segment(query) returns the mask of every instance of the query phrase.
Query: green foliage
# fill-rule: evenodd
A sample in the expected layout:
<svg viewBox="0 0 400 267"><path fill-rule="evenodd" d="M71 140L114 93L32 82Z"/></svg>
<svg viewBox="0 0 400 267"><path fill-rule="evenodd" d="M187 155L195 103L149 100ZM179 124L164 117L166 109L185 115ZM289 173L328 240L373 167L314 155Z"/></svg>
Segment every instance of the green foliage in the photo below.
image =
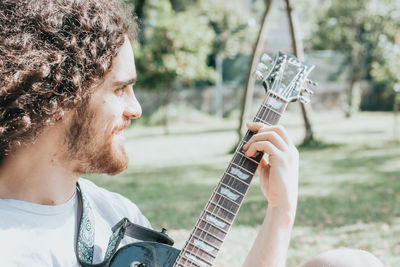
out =
<svg viewBox="0 0 400 267"><path fill-rule="evenodd" d="M386 104L386 109L392 105L390 100L393 96L393 86L399 79L395 74L399 69L399 61L400 57L398 46L394 41L396 34L398 35L400 24L400 5L399 1L393 0L360 0L350 1L346 0L324 1L319 5L315 5L321 1L309 0L309 2L313 2L314 6L313 10L315 14L319 14L314 19L315 24L314 27L309 27L311 31L308 42L313 49L340 51L346 55L348 64L350 65L351 79L356 80L364 79L369 80L374 84L370 96L379 100L383 103L373 103L383 109ZM377 109L371 106L365 108L372 109Z"/></svg>
<svg viewBox="0 0 400 267"><path fill-rule="evenodd" d="M213 53L219 55L224 58L231 58L236 56L239 54L250 54L252 46L254 42L258 28L256 21L252 14L250 5L245 5L243 1L235 0L231 0L228 5L225 0L204 0L198 2L198 6L199 12L208 18L210 26L212 27L215 33L215 38L213 44Z"/></svg>
<svg viewBox="0 0 400 267"><path fill-rule="evenodd" d="M214 34L212 30L208 28L207 20L204 16L200 16L195 9L190 9L183 12L175 12L172 8L170 2L165 0L149 1L145 8L144 29L142 33L141 42L136 44L134 48L135 53L139 84L142 87L153 89L171 89L170 87L179 84L192 84L197 80L214 80L214 71L206 64Z"/></svg>

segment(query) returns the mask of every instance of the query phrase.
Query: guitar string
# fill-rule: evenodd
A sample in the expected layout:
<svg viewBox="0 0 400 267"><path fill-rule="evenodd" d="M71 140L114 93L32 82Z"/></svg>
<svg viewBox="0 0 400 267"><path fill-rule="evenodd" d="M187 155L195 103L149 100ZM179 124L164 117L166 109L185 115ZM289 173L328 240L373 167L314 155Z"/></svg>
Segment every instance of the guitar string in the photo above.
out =
<svg viewBox="0 0 400 267"><path fill-rule="evenodd" d="M230 209L224 206L223 204L226 200L230 205L231 208L234 204L239 206L236 212L232 212L233 216L232 223L236 216L240 207L241 203L243 200L244 196L242 196L242 200L238 203L232 199L232 201L220 196L216 204L228 210ZM261 107L256 116L254 120L255 121L259 118L259 114L262 110L263 115L261 117L261 121L268 122L267 119L270 112L266 103L270 99L270 95L267 95L266 99L263 103L265 109ZM213 243L211 241L207 241L207 237L208 233L212 233L211 229L212 225L207 222L203 230L197 227L200 232L200 238L203 239L203 234L205 235L204 239L208 242ZM243 141L247 139L249 132L247 132L246 135L240 143L232 161L234 161L236 157L240 157L238 165L242 165L246 158L241 155L236 153L241 150L239 148L243 146ZM284 97L290 93L290 89L293 85L295 79L296 80L301 73L297 73L295 77L285 88L281 93ZM231 178L227 177L229 178L228 183L230 184L224 184L234 190L233 184L238 180L235 178ZM278 80L280 81L278 86L275 82L274 86L275 88L280 86L282 82L282 78L284 71L283 67L279 72L280 76ZM273 111L271 119L275 120L280 118L282 112L279 114ZM278 99L279 97L272 93L272 99ZM250 181L247 185L246 191L242 194L245 195L250 185ZM218 209L223 210L216 205L212 213L215 213L215 210ZM211 199L212 200L217 198L215 191ZM220 182L216 189L221 188L223 182ZM195 230L193 238L198 237ZM217 256L219 251L219 247L216 256L215 254L215 259ZM224 173L222 179L224 179L226 173ZM197 248L198 251L202 252L201 249ZM198 252L194 254L198 257ZM273 121L276 123L270 125L275 125L277 122ZM232 166L230 164L227 169ZM208 208L211 203L208 203ZM208 230L207 228L207 224L209 225ZM223 213L227 214L226 211ZM257 168L259 164L258 162Z"/></svg>
<svg viewBox="0 0 400 267"><path fill-rule="evenodd" d="M216 210L216 206L212 209L210 211L210 204L212 203L216 196L215 192L219 190L217 189L221 186L219 182L216 188L211 196L209 201L207 202L206 207L200 217L194 228L190 237L187 243L191 241L192 239L196 238L196 233L198 229L200 232L200 238L203 238L202 234L204 233L206 237L208 231L209 232L214 232L210 229L212 229L213 225L205 220L204 221L205 226L203 228L204 230L200 229L199 227L201 223L202 218L205 216L207 212L214 214ZM198 257L199 255L199 249L198 247L196 252L190 250L190 254ZM219 230L218 231L222 232L222 228L220 231L218 226L215 228ZM247 137L248 133L246 133L246 137L245 138ZM229 169L230 165L229 165L227 169ZM225 174L226 173L224 173L223 178ZM190 265L192 265L191 262Z"/></svg>
<svg viewBox="0 0 400 267"><path fill-rule="evenodd" d="M234 221L244 197L245 196L239 196L243 199L238 203L234 200L230 200L222 196L217 197L216 192L224 185L229 188L235 189L234 183L238 183L237 179L232 177L230 178L228 175L228 183L222 183L222 181L218 184L216 189L213 194L210 201L208 202L205 210L210 212L212 214L217 214L216 210L221 210L223 219L229 213L223 209L230 210L229 206L238 205L236 212L232 212L233 216L232 220L230 224ZM207 240L207 236L209 236L209 233L214 234L212 230L211 230L213 226L209 223L205 223L204 229L199 228L200 221L196 225L193 234L193 239L197 238L203 240L212 244L212 241ZM263 102L263 106L259 110L254 121L261 117L262 118L266 118L271 112L267 107L266 103L272 95L272 98L277 98L274 94L269 94ZM236 153L240 151L243 145L243 141L247 139L251 131L248 131L243 139L240 143L236 152L231 162L234 162L239 156L239 162L236 163L239 165L243 165L246 160L246 157ZM194 256L198 257L200 253L207 254L207 252L204 252L199 248L195 251ZM243 182L247 187L245 192L240 194L245 195L250 185L250 183ZM210 253L214 259L218 256L219 248L216 246L217 251L216 255ZM211 205L215 206L212 210L208 210ZM273 117L279 115L274 112L273 111ZM227 176L227 172L223 175L222 179ZM196 235L196 227L200 233ZM226 170L233 166L230 164ZM227 221L231 221L229 219L225 218ZM248 172L253 173L249 169ZM246 171L247 169L246 165L245 167ZM259 164L258 162L257 168ZM202 218L203 216L199 217Z"/></svg>
<svg viewBox="0 0 400 267"><path fill-rule="evenodd" d="M193 240L197 237L203 239L207 242L213 243L209 241L208 242L207 237L208 233L212 233L214 231L211 231L211 227L214 227L209 223L205 223L205 227L203 229L205 230L203 230L199 228L200 220L203 216L204 215L203 213L198 222L194 228L193 232L190 238L189 237L189 241L193 239ZM223 205L225 201L230 201L223 197L219 197L218 201L214 201L217 205L213 204L213 200L217 198L216 192L214 192L210 200L207 204L205 211L211 212L211 214L215 213L216 215L216 209L219 209L223 211L220 207L223 207L225 206ZM261 111L263 113L261 117L264 118L269 115L270 111L267 106L266 103L270 98L271 95L272 95L272 98L276 98L277 99L278 97L274 95L275 94L268 94L263 103L263 105L258 112L254 120L255 122L259 117ZM243 141L246 140L250 132L247 132L246 135L241 142L233 158L232 161L234 161L238 155L240 158L238 164L242 165L246 158L236 153L237 152L240 151L239 147L241 148L243 145ZM202 257L199 257L199 253L207 254L208 253L202 251L201 249L192 245L192 247L197 248L197 250L194 254L192 250L190 254L193 255L193 253L195 257L202 259ZM236 181L237 182L235 178L229 178L228 183L229 184L224 184L227 186L233 189L233 185ZM236 201L232 201L231 206L235 205L234 204L239 206L238 208L239 210L240 206ZM220 182L217 186L216 191L222 186L222 182ZM231 223L232 223L236 216L238 212L238 210L237 209L236 214L234 212L233 218ZM212 204L216 206L210 211L209 208ZM244 194L246 193L250 185L250 183L245 183L247 184L247 188ZM274 112L272 118L277 119L273 117L279 115ZM213 259L211 260L214 260L217 256L216 254L214 259L214 257L215 256L211 253ZM199 235L196 234L197 230L201 231ZM227 171L231 166L231 164L227 167ZM217 250L217 254L218 254L219 251L219 247ZM226 174L224 172L223 178L224 178ZM226 210L223 214L227 214ZM222 215L221 217L227 217L223 215ZM242 202L244 196L242 196ZM259 162L256 166L258 167ZM225 209L229 210L228 208ZM189 264L192 265L192 263ZM220 206L219 208L218 205ZM203 236L204 233L204 238Z"/></svg>
<svg viewBox="0 0 400 267"><path fill-rule="evenodd" d="M234 205L238 205L236 212L232 212L233 216L231 224L228 229L228 232L235 218L247 192L250 186L250 181L247 183L243 182L247 187L242 197L238 204L235 200L229 200L223 196L218 198L216 194L217 189L213 194L211 200L219 199L215 201L217 205L214 204L215 206L212 213L216 213L216 209L223 211L221 218L222 217L226 217L227 212L220 208L221 207L230 210L230 209L224 206L224 202L228 203L231 207ZM277 95L269 93L265 99L262 106L257 113L254 120L260 119L262 121L267 121L268 115L272 113L271 119L276 120L280 115L271 109L269 109L267 103L271 98L271 94L273 99L278 99ZM239 156L239 160L238 165L243 165L247 158L248 162L250 160L246 157L239 154L236 152L240 152L244 142L248 137L251 131L248 131L243 139L240 143L231 162L235 161ZM207 231L200 229L200 238L203 239L203 234L205 235L204 240L208 240L207 239L208 232L212 233L211 229L212 225L208 222L203 229ZM231 189L235 189L234 184L238 182L236 178L228 176L228 183L224 185ZM221 188L223 184L223 179L227 176L227 172L222 176L222 181L218 184L216 189ZM248 170L251 173L255 173L258 167L259 161L257 164L257 168L252 172ZM232 165L230 162L230 164L227 169L228 171ZM208 203L207 207L209 207L212 203ZM217 255L215 257L218 255L219 249L218 247ZM280 83L283 80L279 79ZM274 126L274 123L270 124ZM246 165L245 167L246 171L247 169ZM208 223L208 229L206 228ZM262 114L260 117L260 112ZM241 190L236 190L239 192ZM196 236L196 233L193 234ZM274 85L276 86L276 82ZM242 183L241 181L238 183ZM251 175L254 176L254 174Z"/></svg>
<svg viewBox="0 0 400 267"><path fill-rule="evenodd" d="M207 205L205 210L207 211L211 204L214 204L214 209L210 212L217 214L216 209L223 211L222 216L220 217L225 217L228 213L220 208L222 207L229 211L229 208L225 208L223 204L225 201L231 205L231 208L234 204L239 206L237 211L233 213L232 224L237 214L244 197L243 195L240 204L233 200L231 201L224 197L218 197L215 192L218 191L218 187L221 189L223 183L221 181L218 185L211 198ZM212 225L209 223L206 223L204 230L200 229L198 224L200 224L200 219L195 227L191 236L189 240L197 238L203 239L207 242L213 243L207 240L208 233L212 233L211 229ZM263 103L264 107L262 106L258 112L254 120L255 122L259 117L259 113L261 112L264 114L260 117L264 118L264 121L268 121L266 119L270 112L266 103L269 99L270 95L268 95ZM236 157L240 156L239 160L238 165L242 165L247 158L237 153L243 145L243 141L246 140L250 132L248 131L243 139L240 143L236 152L235 153L234 157L231 162L235 161ZM228 178L228 184L224 184L234 190L233 184L238 181L234 178ZM201 248L196 247L197 251L193 254L197 257L201 259L203 257L198 257L199 253L208 254L200 249ZM246 191L242 194L245 195L250 185L250 181L247 185ZM274 112L272 118L275 120L278 114ZM217 250L217 255L211 257L213 261L217 256L219 251L219 247ZM196 233L196 228L201 232L198 236ZM272 94L272 98L278 99L278 97L274 95L276 94ZM216 199L218 199L215 204L211 202ZM227 173L224 173L222 180L223 180ZM227 170L231 167L231 163L227 169ZM283 80L279 79L280 83ZM280 72L280 73L282 77L282 72ZM275 87L277 87L275 82ZM287 91L287 88L284 89ZM259 164L258 162L257 168ZM226 217L227 221L229 221ZM202 218L203 216L199 217ZM203 236L204 233L204 238ZM194 247L196 246L191 246ZM207 225L208 224L208 228Z"/></svg>
<svg viewBox="0 0 400 267"><path fill-rule="evenodd" d="M222 181L217 185L216 189L210 199L207 203L206 208L203 212L201 216L196 224L190 237L188 241L193 240L197 237L203 239L207 242L213 243L209 241L207 241L207 237L208 233L210 233L214 234L211 230L212 224L210 223L205 222L205 226L203 231L201 228L199 228L201 221L200 221L203 216L208 209L211 205L210 200L211 202L215 199L218 198L216 194L219 186L220 189L222 185ZM255 121L260 118L259 117L259 113L261 112L263 113L261 117L264 118L260 120L268 121L266 119L270 112L266 103L270 98L271 95L273 99L278 99L278 98L275 94L268 94L263 103L263 105L259 110L254 120ZM241 150L241 148L243 145L243 141L246 140L250 132L251 131L248 131L245 136L240 143L231 162L233 162L238 155L240 157L239 161L239 165L243 165L243 161L247 160L245 159L247 158L239 154L236 153ZM228 200L224 197L220 196L214 208L211 212L211 214L215 213L216 209L219 209L223 211L222 209L217 206L224 207L223 203ZM233 215L232 223L236 216L240 207L241 203L240 204L234 201L229 200L232 208L234 204L239 206L235 213ZM188 252L198 258L202 259L202 257L199 257L199 253L207 254L197 247L197 251L194 253L192 251ZM233 184L238 181L234 178L229 178L227 186L233 189ZM273 111L272 117L274 120L279 116L281 116L274 112ZM247 183L247 188L244 194L246 194L248 189L249 189L250 183L251 182ZM219 251L219 248L217 248L217 255L213 256L212 255L213 261L217 256ZM196 227L200 232L199 236L196 235ZM178 262L182 257L180 254L176 262L178 263ZM231 166L232 168L232 164L230 163L227 169L228 170ZM222 178L223 180L226 174L225 172ZM286 92L284 94L288 92L287 87L285 89ZM245 196L242 196L242 200L239 202L242 202L244 197ZM193 248L196 248L196 245L192 245ZM277 87L277 85L275 82L274 86ZM283 72L280 72L281 76L282 76ZM282 79L279 79L280 83L281 83ZM216 229L220 231L217 226ZM232 226L229 226L228 230L229 232L229 228ZM190 265L192 265L192 261L191 263L190 261ZM259 164L258 162L257 166L257 168ZM194 263L193 264L193 265L197 266ZM226 212L225 210L225 214L227 214ZM222 217L226 217L224 216L222 215ZM228 208L225 209L229 210ZM203 236L204 233L204 238Z"/></svg>

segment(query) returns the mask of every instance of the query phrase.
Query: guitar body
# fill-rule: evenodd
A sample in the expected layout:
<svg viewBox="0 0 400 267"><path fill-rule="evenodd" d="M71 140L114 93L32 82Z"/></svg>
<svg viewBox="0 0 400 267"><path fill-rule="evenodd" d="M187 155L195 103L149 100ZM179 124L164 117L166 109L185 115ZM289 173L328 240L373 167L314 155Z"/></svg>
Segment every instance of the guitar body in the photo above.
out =
<svg viewBox="0 0 400 267"><path fill-rule="evenodd" d="M171 246L155 242L140 242L136 243L130 244L119 249L113 257L110 262L110 267L172 267L174 264L180 252L181 251Z"/></svg>

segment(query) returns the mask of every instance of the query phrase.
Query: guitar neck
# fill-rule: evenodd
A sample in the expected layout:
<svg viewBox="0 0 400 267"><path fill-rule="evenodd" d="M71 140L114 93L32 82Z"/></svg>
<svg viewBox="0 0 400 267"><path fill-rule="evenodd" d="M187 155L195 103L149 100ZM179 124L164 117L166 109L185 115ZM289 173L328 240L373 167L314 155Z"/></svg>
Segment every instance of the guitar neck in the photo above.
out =
<svg viewBox="0 0 400 267"><path fill-rule="evenodd" d="M248 131L241 141L230 163L224 173L222 178L213 192L184 247L181 251L174 265L174 266L211 266L216 258L224 240L237 214L263 155L261 152L255 157L249 158L244 155L243 147L255 133ZM276 125L281 117L287 106L288 102L279 97L274 92L269 92L253 121L260 122L270 125Z"/></svg>

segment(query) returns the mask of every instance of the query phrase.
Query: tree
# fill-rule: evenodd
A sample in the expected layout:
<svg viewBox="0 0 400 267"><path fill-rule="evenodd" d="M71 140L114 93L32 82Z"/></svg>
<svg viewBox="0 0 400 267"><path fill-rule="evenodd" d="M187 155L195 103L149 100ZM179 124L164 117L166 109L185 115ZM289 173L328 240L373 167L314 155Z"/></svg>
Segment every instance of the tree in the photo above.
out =
<svg viewBox="0 0 400 267"><path fill-rule="evenodd" d="M143 21L144 27L141 38L141 42L136 44L134 48L136 59L136 63L137 69L140 74L138 86L146 88L150 90L158 90L164 97L164 124L166 133L168 133L168 106L171 99L173 90L178 88L183 85L189 85L198 80L209 80L213 81L215 74L213 69L207 66L207 58L211 51L211 45L214 38L214 33L208 26L208 20L203 16L199 15L195 9L188 9L182 12L175 12L172 8L170 2L166 0L148 0L144 8L144 17Z"/></svg>
<svg viewBox="0 0 400 267"><path fill-rule="evenodd" d="M215 108L216 116L221 117L223 114L223 63L226 58L232 58L240 54L249 54L251 49L257 28L255 21L250 11L252 6L242 1L238 0L231 0L228 5L225 0L203 0L198 2L198 6L204 16L207 16L210 25L215 33L215 37L213 41L213 48L212 53L215 64L216 76L216 98Z"/></svg>
<svg viewBox="0 0 400 267"><path fill-rule="evenodd" d="M295 56L300 60L304 60L304 55L303 44L301 39L299 35L299 27L297 19L294 12L293 6L290 0L285 0L287 9L287 15L289 23L290 33L292 41L292 49ZM309 144L315 141L311 123L307 113L307 109L303 103L299 102L301 108L305 129L305 136L302 144Z"/></svg>
<svg viewBox="0 0 400 267"><path fill-rule="evenodd" d="M311 45L314 49L328 49L340 51L346 55L346 64L350 64L350 84L348 92L348 96L346 116L350 116L352 112L355 108L353 96L355 88L359 87L359 82L364 79L369 80L376 84L376 77L372 73L374 65L384 62L379 46L380 39L385 38L392 40L395 33L394 29L398 29L400 20L398 15L400 10L398 1L394 0L359 0L355 1L341 0L334 1L326 1L324 6L318 7L319 11L317 17L317 26L309 41ZM385 86L384 92L392 89Z"/></svg>
<svg viewBox="0 0 400 267"><path fill-rule="evenodd" d="M267 28L268 15L273 1L271 0L265 0L265 4L266 6L262 18L261 26L259 30L255 47L253 48L252 59L250 65L244 94L242 99L241 114L239 120L239 126L237 130L238 137L239 143L243 136L245 122L248 119L249 111L251 107L253 97L255 80L254 76L252 75L255 71L255 67L261 55L265 40L266 40Z"/></svg>

